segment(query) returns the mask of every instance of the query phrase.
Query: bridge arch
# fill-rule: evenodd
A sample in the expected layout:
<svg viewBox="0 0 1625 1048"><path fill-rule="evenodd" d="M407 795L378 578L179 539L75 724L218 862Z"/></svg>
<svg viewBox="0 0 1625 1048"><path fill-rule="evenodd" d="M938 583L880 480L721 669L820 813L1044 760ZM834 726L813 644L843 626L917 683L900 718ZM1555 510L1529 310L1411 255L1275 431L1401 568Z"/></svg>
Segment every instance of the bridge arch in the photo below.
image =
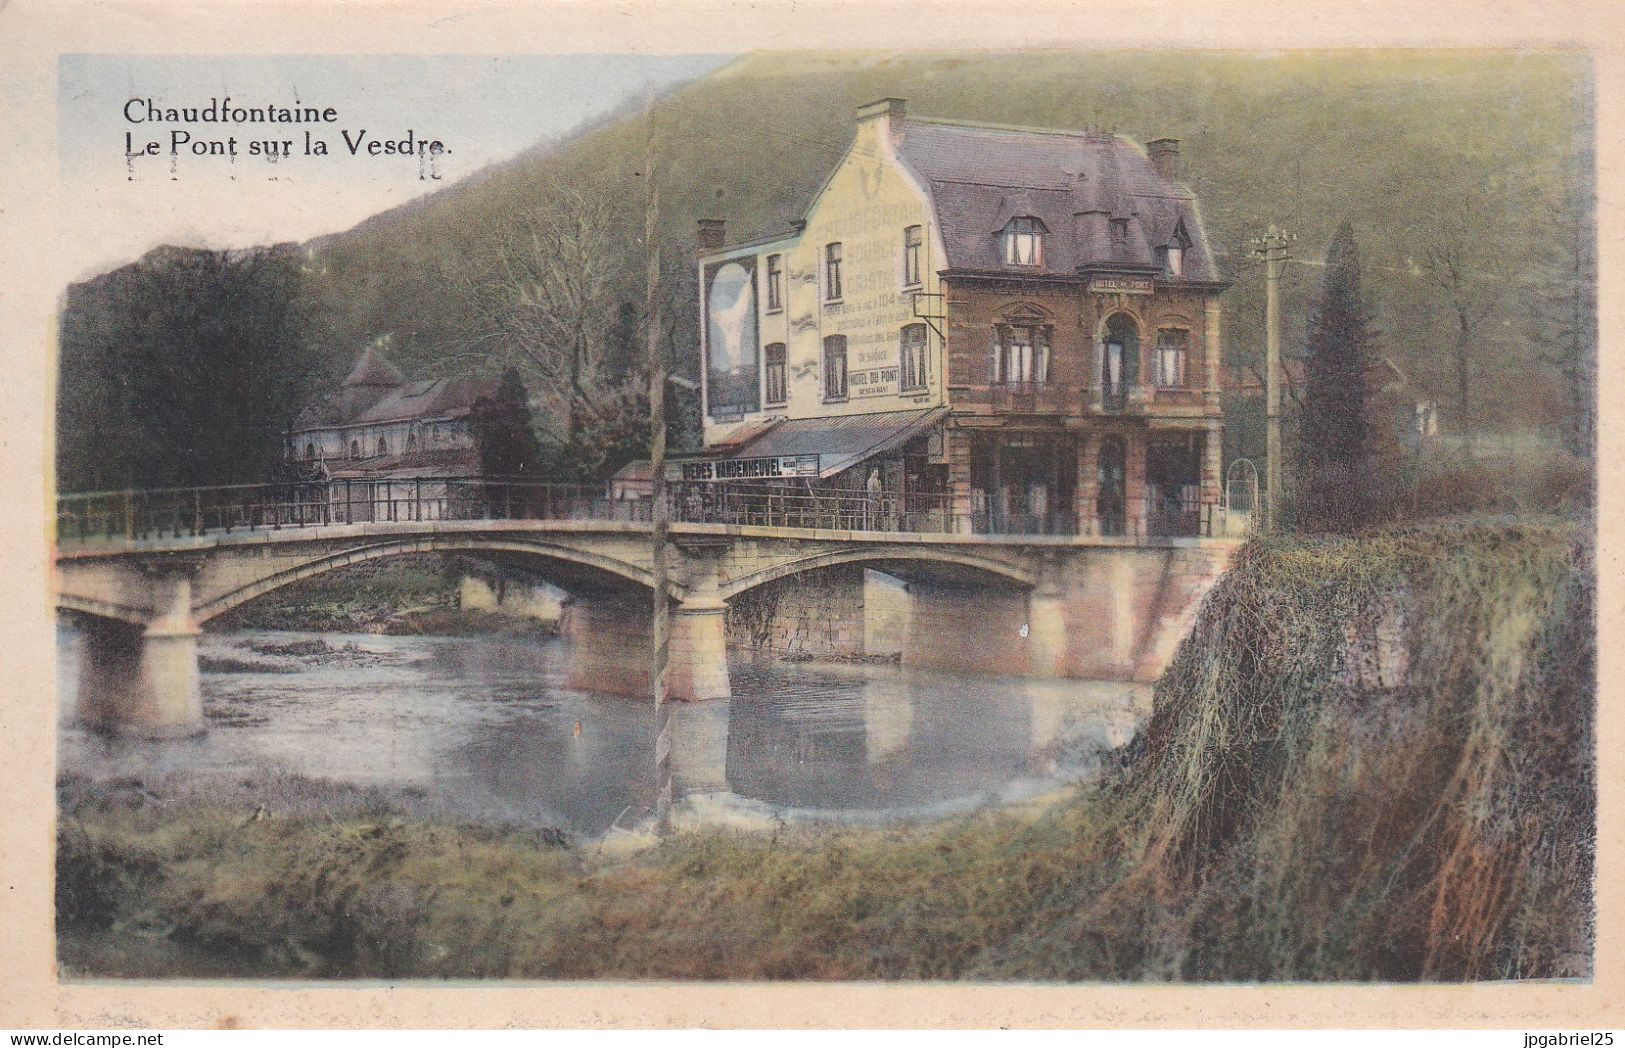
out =
<svg viewBox="0 0 1625 1048"><path fill-rule="evenodd" d="M58 593L55 602L56 612L70 612L96 618L138 626L146 626L154 615L150 608L140 608L80 595Z"/></svg>
<svg viewBox="0 0 1625 1048"><path fill-rule="evenodd" d="M1034 574L1002 560L974 553L927 547L888 547L871 549L839 550L796 559L771 566L733 580L719 588L719 596L726 601L763 585L806 572L846 565L858 565L893 574L926 574L935 569L954 576L996 581L1029 591L1038 584Z"/></svg>
<svg viewBox="0 0 1625 1048"><path fill-rule="evenodd" d="M338 551L266 576L200 603L194 609L196 622L200 625L260 596L295 583L364 562L402 555L431 553L507 553L567 566L578 579L593 579L617 586L653 590L652 572L616 558L552 542L458 535L453 534L392 541ZM673 595L681 597L684 587L672 584Z"/></svg>

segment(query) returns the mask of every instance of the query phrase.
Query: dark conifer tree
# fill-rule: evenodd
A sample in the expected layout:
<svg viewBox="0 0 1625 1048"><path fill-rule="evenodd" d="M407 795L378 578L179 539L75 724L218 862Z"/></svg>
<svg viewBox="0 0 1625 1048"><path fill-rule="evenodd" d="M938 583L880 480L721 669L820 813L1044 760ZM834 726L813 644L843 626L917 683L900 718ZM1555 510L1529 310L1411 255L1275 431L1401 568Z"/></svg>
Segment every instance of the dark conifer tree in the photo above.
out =
<svg viewBox="0 0 1625 1048"><path fill-rule="evenodd" d="M1308 335L1304 397L1299 434L1299 478L1296 501L1298 526L1310 530L1348 530L1368 521L1372 488L1376 479L1371 475L1366 388L1370 365L1372 334L1360 290L1361 269L1352 227L1346 220L1340 225L1328 249L1323 289L1315 306Z"/></svg>
<svg viewBox="0 0 1625 1048"><path fill-rule="evenodd" d="M529 397L516 369L509 368L503 373L493 397L479 399L475 406L472 421L481 451L483 475L494 477L535 477L538 472L540 452L531 424Z"/></svg>

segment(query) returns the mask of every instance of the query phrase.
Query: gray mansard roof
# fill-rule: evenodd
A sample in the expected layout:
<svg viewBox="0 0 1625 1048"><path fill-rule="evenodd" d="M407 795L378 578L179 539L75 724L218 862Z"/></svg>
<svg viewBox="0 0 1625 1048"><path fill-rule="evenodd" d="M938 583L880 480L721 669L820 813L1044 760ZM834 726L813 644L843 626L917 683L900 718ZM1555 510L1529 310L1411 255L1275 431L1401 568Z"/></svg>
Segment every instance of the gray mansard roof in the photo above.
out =
<svg viewBox="0 0 1625 1048"><path fill-rule="evenodd" d="M1221 281L1202 231L1194 197L1182 184L1162 178L1143 151L1129 140L1113 134L1018 129L911 119L905 122L899 150L906 163L928 183L947 253L946 269L1016 276L1033 275L1034 267L1005 265L998 234L1012 217L1036 217L1046 229L1042 275L1068 275L1089 270L1160 270L1159 249L1177 240L1181 227L1188 243L1184 255L1184 279L1199 282ZM1127 220L1120 244L1112 235L1111 219Z"/></svg>
<svg viewBox="0 0 1625 1048"><path fill-rule="evenodd" d="M475 376L409 381L375 348L366 348L341 388L309 404L300 413L293 428L295 433L340 427L414 421L459 419L470 415L478 400L495 396L501 379L485 376Z"/></svg>

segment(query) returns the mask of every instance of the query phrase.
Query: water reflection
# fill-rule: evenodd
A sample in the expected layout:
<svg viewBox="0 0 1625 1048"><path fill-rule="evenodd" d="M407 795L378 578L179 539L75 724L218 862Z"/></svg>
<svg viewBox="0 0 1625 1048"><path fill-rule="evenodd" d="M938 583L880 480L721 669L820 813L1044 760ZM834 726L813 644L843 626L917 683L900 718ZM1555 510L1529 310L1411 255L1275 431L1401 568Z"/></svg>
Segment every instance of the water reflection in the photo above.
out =
<svg viewBox="0 0 1625 1048"><path fill-rule="evenodd" d="M653 710L646 704L566 688L567 651L559 640L321 635L258 631L205 637L203 687L210 732L200 738L149 742L108 738L78 728L73 717L78 639L66 628L61 635L62 770L96 777L294 774L415 792L448 814L602 833L618 818L643 812L653 800ZM733 667L734 699L674 706L674 778L681 793L798 818L922 817L1019 795L1089 774L1100 752L1125 742L1148 707L1148 688L1138 685L955 676L883 666L740 662Z"/></svg>

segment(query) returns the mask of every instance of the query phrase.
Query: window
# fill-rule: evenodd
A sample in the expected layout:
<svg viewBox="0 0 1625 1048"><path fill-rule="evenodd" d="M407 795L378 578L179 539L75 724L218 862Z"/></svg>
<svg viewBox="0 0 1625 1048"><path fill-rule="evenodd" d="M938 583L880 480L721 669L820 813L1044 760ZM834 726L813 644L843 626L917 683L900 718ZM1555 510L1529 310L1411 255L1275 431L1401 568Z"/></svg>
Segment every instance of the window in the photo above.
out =
<svg viewBox="0 0 1625 1048"><path fill-rule="evenodd" d="M349 453L349 458L358 460L361 456L359 441L352 440L350 444Z"/></svg>
<svg viewBox="0 0 1625 1048"><path fill-rule="evenodd" d="M1043 234L1048 231L1038 219L1028 216L1011 218L1003 231L1004 249L1004 262L1009 265L1038 266L1043 265Z"/></svg>
<svg viewBox="0 0 1625 1048"><path fill-rule="evenodd" d="M782 257L777 254L767 256L766 265L766 282L767 310L771 312L783 309L782 279Z"/></svg>
<svg viewBox="0 0 1625 1048"><path fill-rule="evenodd" d="M384 456L388 454L388 448L386 440L383 438L378 439L376 455L380 456Z"/></svg>
<svg viewBox="0 0 1625 1048"><path fill-rule="evenodd" d="M307 461L315 459L315 447L313 443L307 443L304 452L304 457Z"/></svg>
<svg viewBox="0 0 1625 1048"><path fill-rule="evenodd" d="M903 267L903 282L905 287L919 286L922 282L922 258L923 242L922 227L918 225L906 227L904 232Z"/></svg>
<svg viewBox="0 0 1625 1048"><path fill-rule="evenodd" d="M1185 386L1185 365L1189 336L1186 330L1168 329L1158 332L1155 377L1157 386L1165 388L1180 388Z"/></svg>
<svg viewBox="0 0 1625 1048"><path fill-rule="evenodd" d="M912 324L901 328L900 351L900 389L904 391L923 390L926 386L926 329L924 324Z"/></svg>
<svg viewBox="0 0 1625 1048"><path fill-rule="evenodd" d="M1015 325L999 325L995 330L993 381L997 385L1042 384L1048 381L1049 345L1049 329L1043 326Z"/></svg>
<svg viewBox="0 0 1625 1048"><path fill-rule="evenodd" d="M846 400L847 395L847 341L845 336L835 335L824 338L824 398L825 402Z"/></svg>
<svg viewBox="0 0 1625 1048"><path fill-rule="evenodd" d="M1107 321L1105 335L1101 345L1101 364L1100 379L1105 408L1109 410L1121 410L1125 406L1128 390L1139 382L1138 330L1133 320L1123 313L1114 313Z"/></svg>
<svg viewBox="0 0 1625 1048"><path fill-rule="evenodd" d="M771 343L764 348L765 366L765 402L769 405L782 405L787 401L786 380L786 346L782 343Z"/></svg>
<svg viewBox="0 0 1625 1048"><path fill-rule="evenodd" d="M406 445L406 450L410 452L416 449L417 442L415 432L409 432L407 436Z"/></svg>
<svg viewBox="0 0 1625 1048"><path fill-rule="evenodd" d="M840 242L826 244L825 255L825 300L833 302L842 299L841 265L842 257L842 246Z"/></svg>
<svg viewBox="0 0 1625 1048"><path fill-rule="evenodd" d="M1177 222L1168 243L1161 249L1160 254L1165 276L1172 278L1183 277L1183 258L1185 250L1191 246L1191 241L1182 216Z"/></svg>
<svg viewBox="0 0 1625 1048"><path fill-rule="evenodd" d="M1117 249L1126 248L1128 236L1128 218L1113 218L1110 222L1110 233L1112 248Z"/></svg>

